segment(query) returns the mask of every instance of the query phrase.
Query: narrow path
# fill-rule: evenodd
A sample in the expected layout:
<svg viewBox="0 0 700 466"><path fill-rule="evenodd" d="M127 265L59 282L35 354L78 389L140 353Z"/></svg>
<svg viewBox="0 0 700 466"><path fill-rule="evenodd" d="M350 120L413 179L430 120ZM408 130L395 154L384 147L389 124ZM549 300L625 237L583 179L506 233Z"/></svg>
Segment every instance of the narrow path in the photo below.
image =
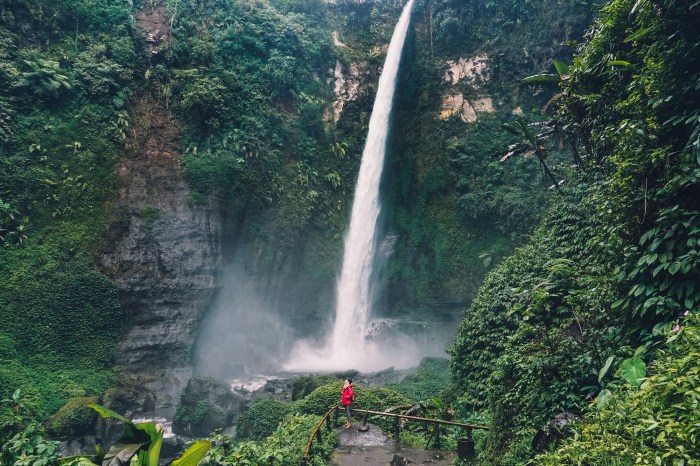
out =
<svg viewBox="0 0 700 466"><path fill-rule="evenodd" d="M358 423L351 429L339 428L340 446L334 450L330 465L335 466L386 466L392 464L398 465L415 464L448 465L454 462L457 456L455 452L449 452L425 450L402 446L396 443L374 425L369 424L370 430L366 432L361 432L357 429ZM396 462L392 463L396 458Z"/></svg>

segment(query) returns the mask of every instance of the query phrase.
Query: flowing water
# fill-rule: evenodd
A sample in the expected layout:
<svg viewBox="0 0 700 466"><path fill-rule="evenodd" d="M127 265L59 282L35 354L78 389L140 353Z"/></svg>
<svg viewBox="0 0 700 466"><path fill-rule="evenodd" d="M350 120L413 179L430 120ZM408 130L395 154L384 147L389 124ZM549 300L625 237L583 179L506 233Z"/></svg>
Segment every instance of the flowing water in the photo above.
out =
<svg viewBox="0 0 700 466"><path fill-rule="evenodd" d="M377 93L370 119L367 139L363 153L353 204L349 228L345 240L343 267L337 283L335 323L330 337L321 351L315 351L306 344L299 345L294 351L288 367L317 370L330 370L348 368L371 370L386 367L386 358L376 359L381 355L366 343L368 321L372 310L372 282L373 262L377 245L376 232L380 209L379 191L385 155L396 82L403 48L408 29L413 1L409 0L405 7L393 33L379 82ZM390 365L398 365L393 360Z"/></svg>

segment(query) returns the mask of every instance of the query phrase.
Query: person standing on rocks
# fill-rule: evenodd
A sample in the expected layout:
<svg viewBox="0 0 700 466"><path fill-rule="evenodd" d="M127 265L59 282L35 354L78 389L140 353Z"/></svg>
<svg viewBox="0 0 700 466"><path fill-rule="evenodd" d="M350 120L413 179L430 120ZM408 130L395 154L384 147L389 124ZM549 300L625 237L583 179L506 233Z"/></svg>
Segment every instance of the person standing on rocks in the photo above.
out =
<svg viewBox="0 0 700 466"><path fill-rule="evenodd" d="M344 380L344 382L341 399L341 405L345 408L347 421L344 426L347 429L351 428L352 425L351 420L351 405L355 398L352 386L353 388L352 379L349 378Z"/></svg>

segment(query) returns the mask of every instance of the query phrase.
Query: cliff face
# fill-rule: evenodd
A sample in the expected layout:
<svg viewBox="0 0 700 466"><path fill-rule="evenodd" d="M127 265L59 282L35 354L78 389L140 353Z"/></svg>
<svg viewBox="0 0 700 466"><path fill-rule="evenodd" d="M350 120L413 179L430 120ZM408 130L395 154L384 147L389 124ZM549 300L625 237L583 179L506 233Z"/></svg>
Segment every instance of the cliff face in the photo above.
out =
<svg viewBox="0 0 700 466"><path fill-rule="evenodd" d="M200 319L207 307L216 288L221 255L221 216L219 202L213 197L204 205L192 205L188 200L190 193L179 164L178 140L179 134L174 121L148 96L135 101L131 113L137 124L130 137L131 154L117 167L120 185L114 209L115 217L110 226L110 234L115 236L102 257L103 270L119 284L121 305L128 313L130 329L119 346L117 363L132 371L170 367L186 364Z"/></svg>
<svg viewBox="0 0 700 466"><path fill-rule="evenodd" d="M167 108L167 102L156 96L157 92L147 91L133 98L129 108L130 128L126 135L127 154L118 166L118 191L113 208L113 218L108 228L108 240L101 262L104 272L118 283L120 304L129 317L129 330L118 346L117 364L132 372L179 368L187 366L199 323L215 292L221 260L222 216L218 199L213 194L204 202L192 203L190 190L183 175L179 148L180 134L179 126ZM170 45L171 33L163 2L153 2L150 6L139 11L135 18L146 50L153 62L157 62Z"/></svg>

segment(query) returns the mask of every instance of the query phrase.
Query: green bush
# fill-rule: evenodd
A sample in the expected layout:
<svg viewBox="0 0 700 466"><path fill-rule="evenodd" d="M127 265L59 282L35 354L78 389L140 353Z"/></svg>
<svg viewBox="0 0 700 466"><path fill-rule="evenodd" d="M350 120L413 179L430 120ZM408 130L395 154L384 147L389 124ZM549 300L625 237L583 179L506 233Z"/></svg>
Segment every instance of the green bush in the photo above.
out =
<svg viewBox="0 0 700 466"><path fill-rule="evenodd" d="M292 396L292 400L295 401L304 398L317 388L323 385L329 384L337 382L339 378L332 375L306 375L302 376L298 376L293 378L291 382Z"/></svg>
<svg viewBox="0 0 700 466"><path fill-rule="evenodd" d="M532 464L547 466L562 465L594 465L605 464L626 465L684 464L690 466L700 464L696 452L700 451L700 437L698 433L700 422L700 394L699 387L700 373L700 313L694 312L678 323L678 330L667 330L668 344L658 355L657 359L649 368L649 375L639 388L628 384L614 387L611 395L599 394L598 400L591 405L583 423L577 428L574 437L566 440L556 450L536 457Z"/></svg>
<svg viewBox="0 0 700 466"><path fill-rule="evenodd" d="M273 434L276 430L281 422L292 409L294 405L276 400L270 399L256 401L244 412L237 419L237 438L245 439L247 438L259 441Z"/></svg>
<svg viewBox="0 0 700 466"><path fill-rule="evenodd" d="M450 376L449 367L449 359L430 357L422 360L414 374L408 377L400 383L389 387L393 389L414 401L430 400L432 398L441 396L441 394L448 386Z"/></svg>
<svg viewBox="0 0 700 466"><path fill-rule="evenodd" d="M529 242L488 276L462 323L452 353L451 369L462 396L457 400L488 417L491 428L481 464L507 465L521 464L531 458L535 432L562 411L576 412L611 383L612 373L603 369L631 357L653 358L659 343L659 329L685 309L695 306L700 296L696 287L700 274L693 248L698 239L697 155L694 143L698 133L698 110L687 100L698 96L682 76L700 77L700 61L686 52L698 46L698 38L687 19L688 7L668 0L657 4L627 0L614 0L604 7L561 87L565 88L553 121L562 127L569 142L579 147L581 160L575 171L559 168L566 177L542 223ZM611 431L608 441L602 432L589 456L579 456L583 464L606 464L650 461L665 465L666 458L687 462L661 442L666 435L650 424L660 437L657 444L645 439L646 451L638 445L625 449L623 438ZM647 396L665 396L660 391L650 390ZM672 42L667 38L677 30L678 36Z"/></svg>
<svg viewBox="0 0 700 466"><path fill-rule="evenodd" d="M248 441L234 444L227 436L221 435L214 437L214 445L200 464L204 466L237 466L243 464L265 464L279 466L285 465L300 464L310 435L321 419L318 415L290 415L283 420L272 435L259 442ZM326 465L332 451L338 443L338 435L334 430L329 432L324 430L323 442L314 441L308 458L309 464L320 466Z"/></svg>

